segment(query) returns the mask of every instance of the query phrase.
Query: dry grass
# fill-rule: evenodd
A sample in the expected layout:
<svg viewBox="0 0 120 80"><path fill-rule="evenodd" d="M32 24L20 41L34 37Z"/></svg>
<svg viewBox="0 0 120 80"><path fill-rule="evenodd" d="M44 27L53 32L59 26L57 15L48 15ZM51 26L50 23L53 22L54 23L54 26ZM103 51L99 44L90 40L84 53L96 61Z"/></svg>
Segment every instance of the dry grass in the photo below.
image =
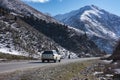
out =
<svg viewBox="0 0 120 80"><path fill-rule="evenodd" d="M47 65L47 67L39 68L40 69L35 69L24 71L17 71L13 73L4 74L0 75L0 80L80 80L85 78L89 78L89 80L94 80L94 76L90 73L92 72L87 72L86 69L90 66L97 62L95 59L95 61L91 60L90 61L78 62L71 63L67 64L63 64L52 66L52 65L48 67Z"/></svg>

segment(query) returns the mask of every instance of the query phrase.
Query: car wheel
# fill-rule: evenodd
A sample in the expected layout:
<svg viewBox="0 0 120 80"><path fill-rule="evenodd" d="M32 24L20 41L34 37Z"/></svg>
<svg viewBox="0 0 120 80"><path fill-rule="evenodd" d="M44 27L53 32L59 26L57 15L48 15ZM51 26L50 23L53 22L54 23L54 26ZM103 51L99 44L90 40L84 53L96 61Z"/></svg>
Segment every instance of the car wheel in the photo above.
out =
<svg viewBox="0 0 120 80"><path fill-rule="evenodd" d="M48 60L47 60L48 62L50 61Z"/></svg>
<svg viewBox="0 0 120 80"><path fill-rule="evenodd" d="M56 60L54 60L54 63L56 63Z"/></svg>
<svg viewBox="0 0 120 80"><path fill-rule="evenodd" d="M57 60L60 62L61 62L61 60Z"/></svg>
<svg viewBox="0 0 120 80"><path fill-rule="evenodd" d="M44 63L44 60L41 61Z"/></svg>

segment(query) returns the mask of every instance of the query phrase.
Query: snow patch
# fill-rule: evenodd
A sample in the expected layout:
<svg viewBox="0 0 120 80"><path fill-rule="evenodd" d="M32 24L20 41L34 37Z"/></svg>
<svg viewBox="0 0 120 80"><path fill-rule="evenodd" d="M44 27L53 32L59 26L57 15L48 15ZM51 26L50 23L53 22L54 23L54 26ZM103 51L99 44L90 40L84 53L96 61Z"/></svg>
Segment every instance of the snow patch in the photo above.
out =
<svg viewBox="0 0 120 80"><path fill-rule="evenodd" d="M0 48L0 52L8 54L19 55L21 55L20 52L6 48Z"/></svg>

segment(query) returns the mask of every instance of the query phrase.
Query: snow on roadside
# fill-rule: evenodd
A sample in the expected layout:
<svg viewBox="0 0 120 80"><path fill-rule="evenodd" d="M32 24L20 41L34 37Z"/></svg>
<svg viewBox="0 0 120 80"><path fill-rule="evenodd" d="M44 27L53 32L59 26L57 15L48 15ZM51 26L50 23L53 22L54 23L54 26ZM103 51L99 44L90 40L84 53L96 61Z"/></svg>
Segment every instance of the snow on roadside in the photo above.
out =
<svg viewBox="0 0 120 80"><path fill-rule="evenodd" d="M0 48L0 52L8 54L19 55L21 55L20 52L6 48Z"/></svg>

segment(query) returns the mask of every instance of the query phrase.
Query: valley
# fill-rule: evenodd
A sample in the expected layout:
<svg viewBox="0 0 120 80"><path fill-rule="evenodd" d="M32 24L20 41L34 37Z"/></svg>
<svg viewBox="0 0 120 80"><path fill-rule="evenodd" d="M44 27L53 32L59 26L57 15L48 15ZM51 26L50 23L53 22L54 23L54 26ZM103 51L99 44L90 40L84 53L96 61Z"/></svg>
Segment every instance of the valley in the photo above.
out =
<svg viewBox="0 0 120 80"><path fill-rule="evenodd" d="M99 7L91 4L83 6L78 8L80 9L73 10L74 8L68 5L63 9L73 8L70 12L66 13L66 11L62 14L57 14L57 12L54 12L55 15L47 13L44 11L47 6L47 12L52 11L49 10L53 5L50 4L55 4L54 11L60 10L56 6L60 7L57 3L61 3L62 6L65 0L9 0L0 0L0 80L119 80L120 78L120 40L120 16L113 14L105 9ZM50 58L50 55L45 55L52 60L57 61L55 54L59 55L59 59L61 62L54 63L52 62L48 63L49 59L46 59L48 62L42 63L42 55L44 51L56 51ZM110 55L107 58L106 55ZM42 6L45 5L46 3L46 6ZM77 4L73 5L76 6Z"/></svg>

